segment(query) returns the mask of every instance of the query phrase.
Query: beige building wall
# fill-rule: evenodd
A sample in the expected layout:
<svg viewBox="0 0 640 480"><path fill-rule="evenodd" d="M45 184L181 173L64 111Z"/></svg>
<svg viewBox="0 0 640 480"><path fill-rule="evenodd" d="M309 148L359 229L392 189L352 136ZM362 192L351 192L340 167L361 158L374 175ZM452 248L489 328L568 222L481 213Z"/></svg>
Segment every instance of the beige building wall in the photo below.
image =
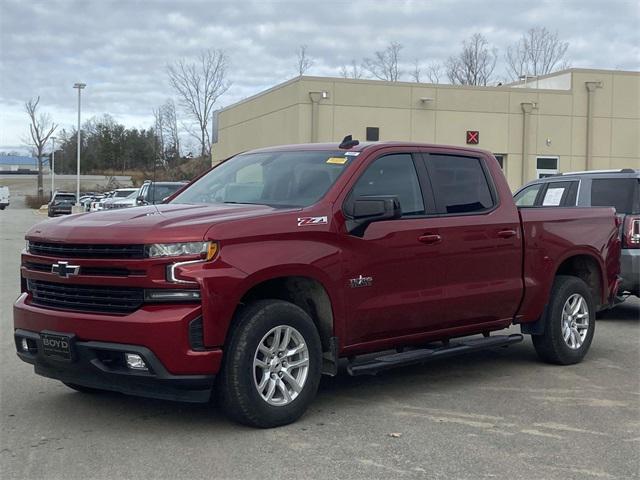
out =
<svg viewBox="0 0 640 480"><path fill-rule="evenodd" d="M558 157L558 171L618 168L640 168L640 72L573 69L561 73L557 82L550 76L540 79L537 85L571 85L568 89L539 88L529 79L526 85L491 87L476 87L311 77L299 77L221 110L218 117L218 141L213 150L213 161L217 162L236 153L259 147L282 144L311 142L315 135L319 142L337 142L349 133L363 142L366 138L366 127L379 127L380 140L412 141L465 146L467 129L480 131L479 147L504 156L504 170L510 185L515 189L525 181L537 178L537 157ZM592 133L590 147L587 141L588 119ZM592 86L592 92L588 93L587 82ZM527 154L524 164L523 149ZM592 106L589 111L589 94Z"/></svg>

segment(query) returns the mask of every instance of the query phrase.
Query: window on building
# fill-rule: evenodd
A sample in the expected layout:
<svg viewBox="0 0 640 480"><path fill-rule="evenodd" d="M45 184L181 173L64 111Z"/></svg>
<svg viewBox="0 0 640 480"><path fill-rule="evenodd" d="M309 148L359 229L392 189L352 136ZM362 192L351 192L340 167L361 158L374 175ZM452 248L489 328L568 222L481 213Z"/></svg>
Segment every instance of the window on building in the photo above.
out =
<svg viewBox="0 0 640 480"><path fill-rule="evenodd" d="M504 154L494 154L494 155L500 166L503 171L505 167L505 161L506 155Z"/></svg>
<svg viewBox="0 0 640 480"><path fill-rule="evenodd" d="M427 159L429 173L433 187L437 206L439 211L449 214L479 212L491 208L494 204L489 185L481 161L477 158L430 154Z"/></svg>
<svg viewBox="0 0 640 480"><path fill-rule="evenodd" d="M366 127L366 141L379 141L379 127Z"/></svg>
<svg viewBox="0 0 640 480"><path fill-rule="evenodd" d="M537 157L536 164L536 170L537 178L543 178L559 174L558 173L558 167L559 161L558 157Z"/></svg>
<svg viewBox="0 0 640 480"><path fill-rule="evenodd" d="M389 195L398 196L403 216L410 215L424 215L425 211L423 199L416 170L410 154L393 154L376 159L358 180L354 187L352 194L354 198L370 196Z"/></svg>

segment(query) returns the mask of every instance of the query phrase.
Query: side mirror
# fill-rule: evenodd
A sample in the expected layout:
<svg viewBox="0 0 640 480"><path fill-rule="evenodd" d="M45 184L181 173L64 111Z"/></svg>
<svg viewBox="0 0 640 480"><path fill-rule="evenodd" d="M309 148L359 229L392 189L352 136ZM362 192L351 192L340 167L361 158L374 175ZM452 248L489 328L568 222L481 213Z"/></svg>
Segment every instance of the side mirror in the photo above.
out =
<svg viewBox="0 0 640 480"><path fill-rule="evenodd" d="M136 198L136 204L139 206L145 205L146 202L145 201L143 196L141 195Z"/></svg>
<svg viewBox="0 0 640 480"><path fill-rule="evenodd" d="M367 197L359 197L347 202L344 208L344 213L347 219L347 228L349 232L357 236L362 236L368 225L373 222L396 219L402 216L401 206L397 196L371 196Z"/></svg>

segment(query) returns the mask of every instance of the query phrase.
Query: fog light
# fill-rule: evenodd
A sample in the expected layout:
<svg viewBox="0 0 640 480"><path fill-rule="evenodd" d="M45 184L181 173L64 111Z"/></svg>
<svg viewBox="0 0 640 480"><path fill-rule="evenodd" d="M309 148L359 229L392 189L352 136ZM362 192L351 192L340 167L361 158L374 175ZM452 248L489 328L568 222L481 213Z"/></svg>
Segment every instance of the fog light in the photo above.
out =
<svg viewBox="0 0 640 480"><path fill-rule="evenodd" d="M21 340L21 347L22 351L27 352L29 352L29 344L27 338L24 338L24 336Z"/></svg>
<svg viewBox="0 0 640 480"><path fill-rule="evenodd" d="M200 290L188 290L166 289L161 289L149 290L149 289L144 292L144 299L149 302L170 302L193 301L197 301L201 299Z"/></svg>
<svg viewBox="0 0 640 480"><path fill-rule="evenodd" d="M146 364L140 355L131 353L125 353L125 356L127 367L131 369L142 370L148 370Z"/></svg>

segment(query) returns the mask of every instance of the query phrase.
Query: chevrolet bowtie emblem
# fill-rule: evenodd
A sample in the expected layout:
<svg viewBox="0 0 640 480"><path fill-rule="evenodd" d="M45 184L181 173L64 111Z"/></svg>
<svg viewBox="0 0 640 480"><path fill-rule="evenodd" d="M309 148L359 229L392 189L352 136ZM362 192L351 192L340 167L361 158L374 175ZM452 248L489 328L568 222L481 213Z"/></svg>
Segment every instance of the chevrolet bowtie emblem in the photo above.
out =
<svg viewBox="0 0 640 480"><path fill-rule="evenodd" d="M67 278L73 275L78 275L80 266L74 265L70 265L65 261L59 261L58 263L54 263L51 268L51 273L57 274L63 278Z"/></svg>

